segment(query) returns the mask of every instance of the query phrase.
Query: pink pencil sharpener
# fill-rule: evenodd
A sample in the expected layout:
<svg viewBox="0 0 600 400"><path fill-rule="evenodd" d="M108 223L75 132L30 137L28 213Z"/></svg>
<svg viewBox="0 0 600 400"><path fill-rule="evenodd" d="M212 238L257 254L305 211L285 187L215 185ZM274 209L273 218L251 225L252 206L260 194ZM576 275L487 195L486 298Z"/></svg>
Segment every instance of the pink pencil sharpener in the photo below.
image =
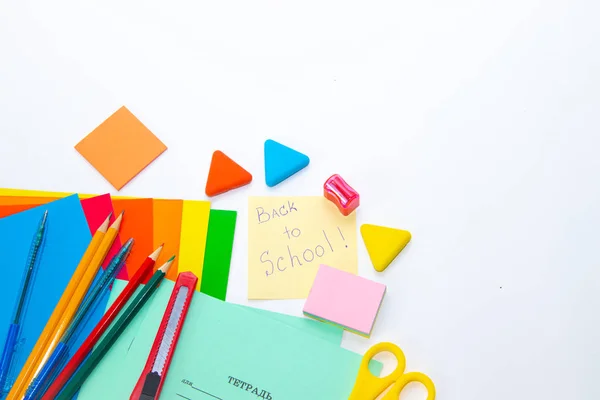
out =
<svg viewBox="0 0 600 400"><path fill-rule="evenodd" d="M352 187L348 185L344 179L339 174L335 174L328 178L324 184L324 194L325 198L333 202L344 216L347 216L353 212L359 205L360 196Z"/></svg>

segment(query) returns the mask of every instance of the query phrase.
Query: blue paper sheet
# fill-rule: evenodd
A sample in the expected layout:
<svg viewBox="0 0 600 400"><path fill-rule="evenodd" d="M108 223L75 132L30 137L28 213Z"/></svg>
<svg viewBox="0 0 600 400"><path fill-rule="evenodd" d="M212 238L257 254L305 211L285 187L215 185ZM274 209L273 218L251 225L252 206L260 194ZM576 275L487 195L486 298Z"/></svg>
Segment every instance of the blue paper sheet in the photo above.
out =
<svg viewBox="0 0 600 400"><path fill-rule="evenodd" d="M52 313L87 247L91 239L91 235L78 195L74 195L7 217L0 219L0 247L2 276L0 294L0 332L0 347L4 345L5 340L20 286L25 265L32 240L44 211L48 210L46 238L31 295L22 326L22 342L14 361L14 370L18 374ZM77 342L79 344L101 318L104 308L101 303L87 321Z"/></svg>

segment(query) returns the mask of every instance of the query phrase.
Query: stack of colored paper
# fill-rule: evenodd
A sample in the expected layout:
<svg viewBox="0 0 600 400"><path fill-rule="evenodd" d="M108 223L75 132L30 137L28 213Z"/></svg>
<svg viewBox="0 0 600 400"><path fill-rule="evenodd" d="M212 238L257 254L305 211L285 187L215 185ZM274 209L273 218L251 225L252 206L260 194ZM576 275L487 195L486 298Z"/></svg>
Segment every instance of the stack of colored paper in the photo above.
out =
<svg viewBox="0 0 600 400"><path fill-rule="evenodd" d="M211 209L210 202L192 200L122 197L112 197L108 195L77 194L89 228L88 235L94 232L111 211L115 215L124 212L120 235L108 256L104 266L127 239L132 238L136 241L125 267L120 272L119 279L127 280L154 249L164 243L164 248L155 265L160 266L173 254L177 257L166 278L174 282L179 272L192 271L199 279L198 290L222 300L226 297L228 279L237 215L236 211ZM68 193L13 189L0 189L0 219L72 195Z"/></svg>

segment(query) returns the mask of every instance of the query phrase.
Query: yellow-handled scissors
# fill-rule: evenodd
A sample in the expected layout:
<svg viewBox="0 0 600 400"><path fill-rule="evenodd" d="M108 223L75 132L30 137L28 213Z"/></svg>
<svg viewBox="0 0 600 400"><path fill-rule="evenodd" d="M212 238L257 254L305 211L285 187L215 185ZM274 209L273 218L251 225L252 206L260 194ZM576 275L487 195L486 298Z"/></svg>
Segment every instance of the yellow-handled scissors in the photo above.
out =
<svg viewBox="0 0 600 400"><path fill-rule="evenodd" d="M384 342L373 345L364 355L360 366L355 384L348 400L375 400L387 389L392 386L391 390L381 400L398 400L401 392L406 385L411 382L418 382L425 386L428 393L427 400L435 400L435 387L431 379L425 374L418 372L405 373L406 361L404 353L397 345L387 342ZM386 351L391 353L397 358L397 367L393 372L382 378L374 376L370 371L368 365L372 358L377 354Z"/></svg>

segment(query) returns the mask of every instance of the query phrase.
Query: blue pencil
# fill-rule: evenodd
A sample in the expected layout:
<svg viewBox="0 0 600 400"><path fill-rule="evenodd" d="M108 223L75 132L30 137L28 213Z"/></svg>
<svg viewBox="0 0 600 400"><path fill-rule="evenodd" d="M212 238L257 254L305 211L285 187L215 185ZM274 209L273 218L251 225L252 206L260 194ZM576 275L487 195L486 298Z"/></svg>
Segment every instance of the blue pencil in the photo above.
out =
<svg viewBox="0 0 600 400"><path fill-rule="evenodd" d="M15 305L12 321L8 332L0 361L0 388L3 396L9 392L12 386L13 377L10 376L12 372L13 362L17 344L20 342L21 327L34 282L40 258L40 254L42 249L46 231L46 224L48 213L49 212L45 211L32 242L29 254L23 275L21 287Z"/></svg>

